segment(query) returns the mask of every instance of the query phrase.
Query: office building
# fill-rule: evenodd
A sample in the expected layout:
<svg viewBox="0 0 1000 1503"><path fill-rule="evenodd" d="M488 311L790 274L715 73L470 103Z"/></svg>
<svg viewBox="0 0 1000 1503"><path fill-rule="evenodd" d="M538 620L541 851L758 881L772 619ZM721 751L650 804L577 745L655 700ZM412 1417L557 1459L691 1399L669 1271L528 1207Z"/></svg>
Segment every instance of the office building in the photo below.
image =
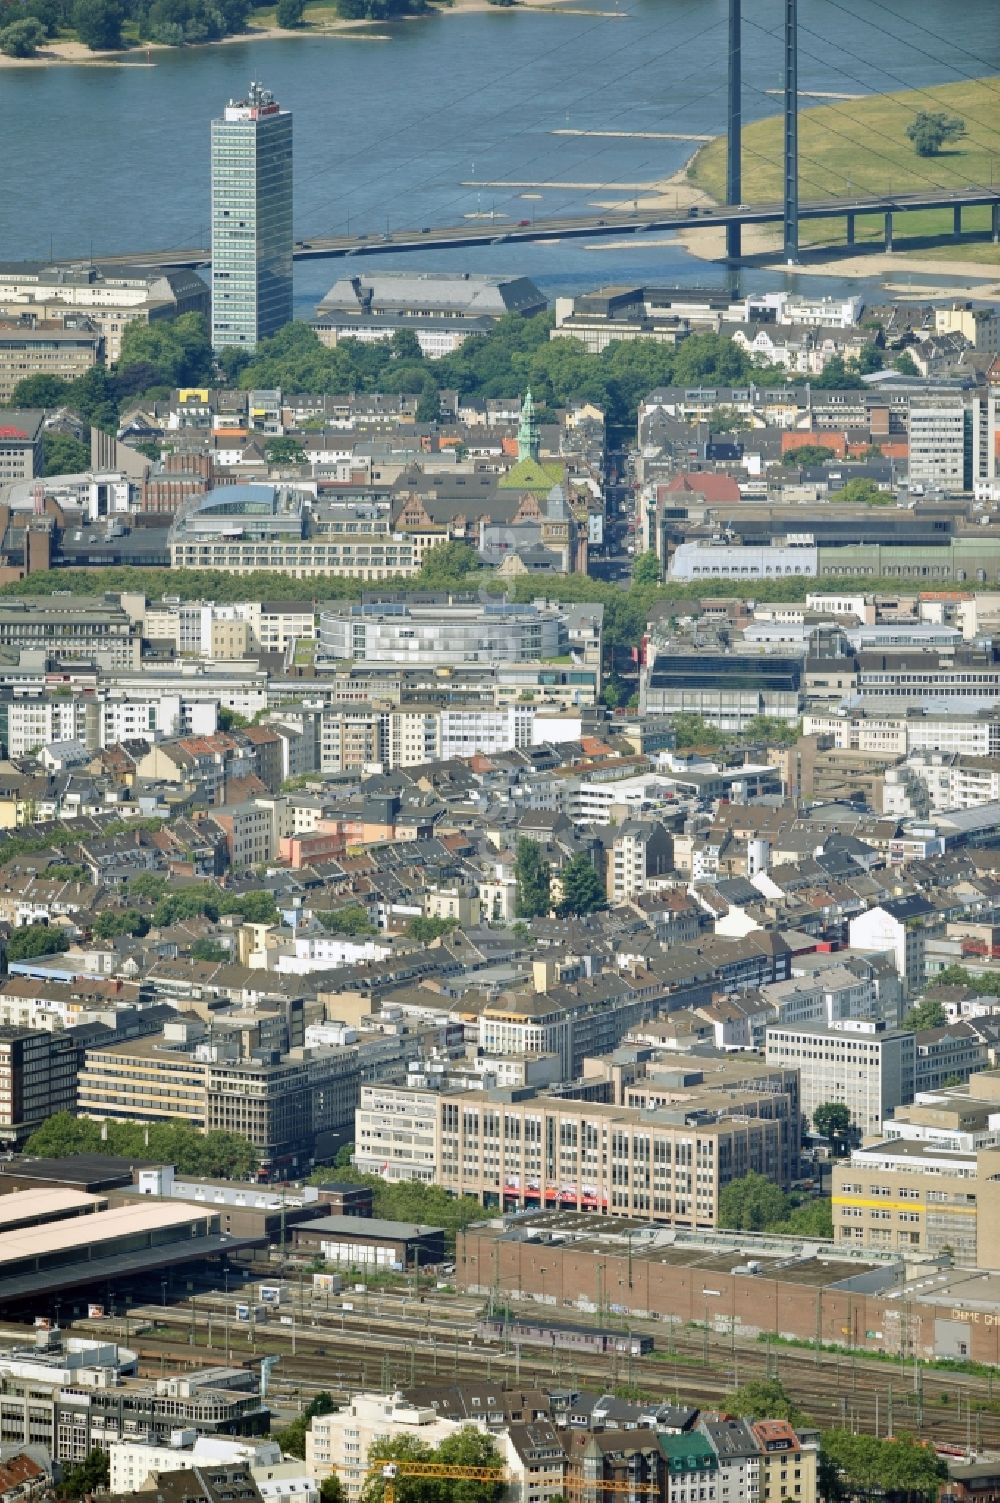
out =
<svg viewBox="0 0 1000 1503"><path fill-rule="evenodd" d="M100 361L103 354L103 337L93 322L82 315L69 315L54 319L42 319L31 312L0 320L0 403L10 402L17 383L35 375L45 375L64 380L75 380Z"/></svg>
<svg viewBox="0 0 1000 1503"><path fill-rule="evenodd" d="M894 1140L855 1150L849 1161L834 1166L832 1205L835 1241L864 1247L938 1256L949 1252L959 1264L996 1269L1000 1264L1000 1148L966 1152L919 1141Z"/></svg>
<svg viewBox="0 0 1000 1503"><path fill-rule="evenodd" d="M914 1032L885 1027L883 1023L844 1019L831 1025L780 1025L767 1027L765 1053L768 1064L799 1069L802 1113L811 1119L817 1108L827 1103L842 1103L848 1107L854 1127L861 1135L881 1133L884 1123L897 1106L913 1101L916 1046Z"/></svg>
<svg viewBox="0 0 1000 1503"><path fill-rule="evenodd" d="M652 1082L643 1100L621 1105L506 1092L410 1090L404 1087L363 1087L356 1122L356 1166L391 1179L419 1178L444 1186L450 1193L474 1195L485 1205L510 1209L558 1207L615 1217L634 1216L662 1224L701 1229L717 1226L719 1194L731 1180L756 1171L786 1188L797 1169L798 1101L793 1082L779 1090L780 1081L716 1082L691 1068L683 1095L676 1084L665 1084L659 1101Z"/></svg>
<svg viewBox="0 0 1000 1503"><path fill-rule="evenodd" d="M0 1025L0 1140L6 1148L19 1147L50 1116L62 1111L75 1112L77 1088L78 1046L72 1034L19 1028L11 1025Z"/></svg>
<svg viewBox="0 0 1000 1503"><path fill-rule="evenodd" d="M546 298L527 277L505 279L489 276L443 273L372 273L338 279L317 308L314 328L321 343L332 347L345 337L367 343L390 339L399 329L412 332L426 358L437 358L456 350L469 336L487 334L499 319L513 312L528 318L546 310Z"/></svg>
<svg viewBox="0 0 1000 1503"><path fill-rule="evenodd" d="M70 314L81 314L96 327L104 341L104 356L109 365L120 357L123 332L131 321L150 323L192 312L208 317L209 297L205 283L194 271L149 267L103 266L86 263L62 265L39 262L0 263L0 316L17 318L26 313L43 320L61 319Z"/></svg>
<svg viewBox="0 0 1000 1503"><path fill-rule="evenodd" d="M292 319L292 117L261 84L252 83L245 100L231 100L211 128L212 302L212 340L214 348L237 347L251 349Z"/></svg>
<svg viewBox="0 0 1000 1503"><path fill-rule="evenodd" d="M909 418L909 483L911 489L939 489L948 494L972 489L973 473L973 432L972 407L961 394L953 396L913 396L910 401Z"/></svg>
<svg viewBox="0 0 1000 1503"><path fill-rule="evenodd" d="M153 1380L137 1379L135 1354L109 1343L47 1331L40 1335L38 1348L23 1347L0 1351L0 1381L3 1393L4 1444L45 1446L54 1459L70 1463L82 1462L95 1445L107 1449L116 1439L149 1440L165 1446L176 1431L191 1426L204 1435L258 1435L266 1432L270 1416L257 1393L255 1380L239 1369L214 1369ZM190 1215L180 1225L189 1246L203 1239L192 1235L195 1218Z"/></svg>
<svg viewBox="0 0 1000 1503"><path fill-rule="evenodd" d="M138 668L141 640L135 625L117 600L58 594L36 598L9 598L0 602L0 647L18 652L24 649L35 649L57 658L85 658L112 668ZM3 442L0 428L0 447Z"/></svg>
<svg viewBox="0 0 1000 1503"><path fill-rule="evenodd" d="M444 666L468 662L531 661L562 656L568 651L566 616L562 610L529 604L482 603L425 605L390 602L378 604L356 604L320 612L319 656L325 659Z"/></svg>
<svg viewBox="0 0 1000 1503"><path fill-rule="evenodd" d="M43 474L42 429L44 415L41 411L0 410L0 487L12 482L31 480Z"/></svg>
<svg viewBox="0 0 1000 1503"><path fill-rule="evenodd" d="M318 519L304 490L258 482L224 486L193 498L177 512L169 533L170 561L173 568L214 568L229 573L276 572L302 578L317 576L341 576L375 581L415 573L420 563L413 540L389 530L388 524L370 521L353 530L335 528Z"/></svg>

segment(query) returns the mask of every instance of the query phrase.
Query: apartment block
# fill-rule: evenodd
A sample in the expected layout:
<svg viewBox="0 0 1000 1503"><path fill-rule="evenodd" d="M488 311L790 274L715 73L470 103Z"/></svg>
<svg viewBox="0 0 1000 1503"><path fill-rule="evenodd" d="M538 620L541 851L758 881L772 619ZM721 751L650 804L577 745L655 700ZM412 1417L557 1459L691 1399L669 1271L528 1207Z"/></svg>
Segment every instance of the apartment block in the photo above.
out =
<svg viewBox="0 0 1000 1503"><path fill-rule="evenodd" d="M755 1421L751 1427L759 1445L762 1457L760 1503L784 1503L791 1499L798 1503L816 1503L818 1446L815 1442L805 1445L787 1420L766 1420Z"/></svg>
<svg viewBox="0 0 1000 1503"><path fill-rule="evenodd" d="M914 1032L890 1028L879 1022L843 1020L834 1025L775 1025L767 1027L765 1051L766 1062L799 1069L802 1113L811 1119L819 1105L835 1102L847 1105L854 1125L862 1135L881 1133L885 1122L898 1105L913 1101L916 1045Z"/></svg>
<svg viewBox="0 0 1000 1503"><path fill-rule="evenodd" d="M331 1414L314 1417L306 1433L306 1467L318 1482L337 1475L344 1488L349 1503L357 1503L367 1478L369 1448L374 1441L410 1439L433 1448L463 1428L458 1421L440 1416L434 1408L415 1405L400 1394L359 1393L353 1396L347 1406Z"/></svg>

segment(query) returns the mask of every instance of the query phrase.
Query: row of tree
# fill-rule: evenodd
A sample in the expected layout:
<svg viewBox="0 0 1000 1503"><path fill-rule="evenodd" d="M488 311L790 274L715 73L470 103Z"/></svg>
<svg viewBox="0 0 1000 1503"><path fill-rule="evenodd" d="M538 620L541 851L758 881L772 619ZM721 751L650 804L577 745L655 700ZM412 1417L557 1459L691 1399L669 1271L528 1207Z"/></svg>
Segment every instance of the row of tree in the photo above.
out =
<svg viewBox="0 0 1000 1503"><path fill-rule="evenodd" d="M830 1200L820 1197L810 1198L787 1194L769 1178L752 1171L747 1175L732 1181L721 1191L719 1198L719 1226L731 1229L832 1239L833 1230Z"/></svg>
<svg viewBox="0 0 1000 1503"><path fill-rule="evenodd" d="M517 843L515 859L516 911L518 919L528 919L548 916L553 909L559 918L584 916L606 906L606 895L600 876L589 857L583 851L571 857L556 874L560 892L553 903L553 877L552 864L545 860L541 844L523 836Z"/></svg>
<svg viewBox="0 0 1000 1503"><path fill-rule="evenodd" d="M552 315L544 313L528 319L512 314L499 321L486 337L467 340L458 350L440 359L427 360L411 330L399 330L389 341L364 344L347 339L331 349L321 345L309 324L292 323L252 351L224 351L220 359L227 378L245 388L278 387L290 392L379 391L420 394L419 421L432 421L438 414L439 390L456 390L465 396L503 397L530 386L542 411L582 400L601 406L611 426L634 425L639 403L654 387L666 385L738 384L752 380L761 385L785 385L789 377L783 367L759 364L727 336L713 333L691 336L675 348L650 342L614 343L598 354L589 353L576 338L550 339ZM855 363L834 359L812 384L828 387L858 386L875 356L866 355Z"/></svg>
<svg viewBox="0 0 1000 1503"><path fill-rule="evenodd" d="M175 44L212 41L245 30L252 10L252 0L7 0L0 8L0 51L19 57L33 56L46 40L70 30L92 51L119 50L130 41Z"/></svg>
<svg viewBox="0 0 1000 1503"><path fill-rule="evenodd" d="M28 1138L26 1149L27 1154L57 1158L88 1154L128 1158L132 1161L150 1161L173 1164L180 1173L234 1179L247 1179L253 1176L259 1162L257 1153L249 1141L238 1134L221 1131L203 1133L184 1123L97 1122L63 1111L51 1117Z"/></svg>

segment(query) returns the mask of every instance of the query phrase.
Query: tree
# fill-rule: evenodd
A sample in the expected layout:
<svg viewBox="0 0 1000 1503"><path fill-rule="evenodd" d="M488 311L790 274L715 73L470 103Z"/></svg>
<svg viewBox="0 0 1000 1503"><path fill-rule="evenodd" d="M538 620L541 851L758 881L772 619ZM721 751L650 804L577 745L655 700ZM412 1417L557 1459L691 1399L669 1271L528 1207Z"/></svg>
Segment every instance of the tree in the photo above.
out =
<svg viewBox="0 0 1000 1503"><path fill-rule="evenodd" d="M606 895L599 876L590 858L583 852L578 852L566 864L558 876L562 894L556 910L559 917L584 916L606 905Z"/></svg>
<svg viewBox="0 0 1000 1503"><path fill-rule="evenodd" d="M785 1220L778 1226L767 1230L778 1230L789 1235L833 1239L833 1228L831 1202L827 1197L814 1197L793 1208Z"/></svg>
<svg viewBox="0 0 1000 1503"><path fill-rule="evenodd" d="M852 1126L851 1110L842 1102L827 1102L815 1108L813 1115L813 1125L816 1132L827 1139L837 1147L839 1151L846 1148L846 1140Z"/></svg>
<svg viewBox="0 0 1000 1503"><path fill-rule="evenodd" d="M750 718L741 734L741 740L782 745L792 745L798 740L801 730L799 723L791 724L776 717L761 714Z"/></svg>
<svg viewBox="0 0 1000 1503"><path fill-rule="evenodd" d="M421 587L429 589L452 589L464 585L470 576L480 570L482 566L477 554L469 544L454 539L431 548L425 555L422 562L419 577Z"/></svg>
<svg viewBox="0 0 1000 1503"><path fill-rule="evenodd" d="M786 466L812 466L824 464L830 462L836 458L836 452L828 446L817 444L806 444L799 447L786 450L782 456L782 464Z"/></svg>
<svg viewBox="0 0 1000 1503"><path fill-rule="evenodd" d="M719 1225L728 1228L752 1231L759 1231L783 1220L788 1210L788 1201L780 1187L763 1175L752 1172L725 1185L719 1197Z"/></svg>
<svg viewBox="0 0 1000 1503"><path fill-rule="evenodd" d="M891 493L884 491L872 480L859 477L848 480L839 490L831 493L830 500L838 504L893 505L895 499Z"/></svg>
<svg viewBox="0 0 1000 1503"><path fill-rule="evenodd" d="M458 927L458 920L453 918L416 916L409 921L406 927L407 936L421 943L427 944Z"/></svg>
<svg viewBox="0 0 1000 1503"><path fill-rule="evenodd" d="M938 155L944 146L962 138L966 132L965 121L958 116L950 116L942 111L920 111L906 128L905 134L912 144L918 156L927 157Z"/></svg>
<svg viewBox="0 0 1000 1503"><path fill-rule="evenodd" d="M225 732L247 728L250 722L247 717L227 706L220 705L217 716L219 729Z"/></svg>
<svg viewBox="0 0 1000 1503"><path fill-rule="evenodd" d="M327 932L352 937L370 936L378 932L375 926L371 921L367 910L363 905L354 903L337 910L314 911L314 916Z"/></svg>
<svg viewBox="0 0 1000 1503"><path fill-rule="evenodd" d="M946 1464L931 1447L905 1433L900 1433L884 1440L872 1435L860 1435L846 1429L823 1431L821 1442L825 1494L878 1495L900 1499L932 1499L937 1497L941 1480L948 1474Z"/></svg>
<svg viewBox="0 0 1000 1503"><path fill-rule="evenodd" d="M302 24L304 9L304 0L278 0L276 11L276 21L281 28L294 29ZM335 1500L328 1500L324 1499L324 1503L335 1503Z"/></svg>
<svg viewBox="0 0 1000 1503"><path fill-rule="evenodd" d="M776 1378L764 1378L748 1382L726 1396L723 1402L725 1412L743 1418L754 1420L769 1418L784 1419L794 1426L808 1422L806 1414L790 1396L782 1383Z"/></svg>
<svg viewBox="0 0 1000 1503"><path fill-rule="evenodd" d="M19 58L34 57L39 46L46 36L46 29L40 20L33 16L23 16L0 30L0 51L9 56Z"/></svg>
<svg viewBox="0 0 1000 1503"><path fill-rule="evenodd" d="M72 383L57 377L39 374L25 378L16 384L13 390L11 401L13 407L20 409L33 408L42 408L49 409L61 406L66 400Z"/></svg>
<svg viewBox="0 0 1000 1503"><path fill-rule="evenodd" d="M122 935L142 936L148 932L150 926L147 918L135 908L122 911L108 910L99 914L93 926L93 937L102 940L109 940Z"/></svg>
<svg viewBox="0 0 1000 1503"><path fill-rule="evenodd" d="M369 1448L369 1463L383 1461L419 1461L460 1468L497 1470L497 1482L459 1478L427 1479L407 1476L405 1465L401 1465L395 1488L398 1503L498 1503L504 1489L502 1474L503 1463L493 1437L470 1424L449 1436L434 1449L415 1436L400 1436L375 1440ZM382 1475L370 1473L362 1490L361 1503L381 1503L384 1491Z"/></svg>
<svg viewBox="0 0 1000 1503"><path fill-rule="evenodd" d="M283 1453L302 1459L305 1457L305 1436L313 1418L334 1412L336 1405L330 1393L322 1390L310 1402L299 1416L286 1428L277 1432L274 1437Z"/></svg>
<svg viewBox="0 0 1000 1503"><path fill-rule="evenodd" d="M189 952L192 959L200 961L221 963L227 961L230 957L229 952L214 940L208 937L202 937L195 940L192 944Z"/></svg>
<svg viewBox="0 0 1000 1503"><path fill-rule="evenodd" d="M517 843L515 862L516 902L516 915L520 918L533 918L546 916L549 912L551 875L549 864L544 861L539 843L523 836Z"/></svg>
<svg viewBox="0 0 1000 1503"><path fill-rule="evenodd" d="M685 712L671 717L676 739L676 748L683 749L697 746L715 750L723 745L724 738L718 729L711 725L700 715Z"/></svg>
<svg viewBox="0 0 1000 1503"><path fill-rule="evenodd" d="M84 1460L64 1470L61 1482L56 1490L57 1497L74 1500L101 1490L107 1490L110 1484L110 1462L109 1453L98 1447L93 1447Z"/></svg>
<svg viewBox="0 0 1000 1503"><path fill-rule="evenodd" d="M320 1488L320 1495L321 1503L347 1503L347 1494L343 1484L337 1474L333 1473L322 1481ZM298 3L298 0L293 0L293 3Z"/></svg>
<svg viewBox="0 0 1000 1503"><path fill-rule="evenodd" d="M904 1027L916 1030L937 1028L943 1026L947 1020L946 1013L943 1005L940 1001L933 998L927 997L910 1008L906 1014L903 1021Z"/></svg>
<svg viewBox="0 0 1000 1503"><path fill-rule="evenodd" d="M50 927L43 923L34 923L15 929L7 940L6 951L8 961L17 961L36 958L63 952L69 947L69 939L63 931Z"/></svg>
<svg viewBox="0 0 1000 1503"><path fill-rule="evenodd" d="M50 432L43 435L44 476L49 477L54 476L80 474L90 470L90 445L70 435Z"/></svg>
<svg viewBox="0 0 1000 1503"><path fill-rule="evenodd" d="M113 50L121 47L124 12L116 0L76 0L72 13L72 24L82 42L92 50Z"/></svg>
<svg viewBox="0 0 1000 1503"><path fill-rule="evenodd" d="M63 1112L52 1116L30 1136L28 1151L36 1156L57 1158L87 1154L173 1163L180 1173L232 1179L247 1179L254 1175L258 1162L257 1153L247 1139L237 1134L218 1130L203 1133L184 1122L145 1124L129 1121L98 1123Z"/></svg>
<svg viewBox="0 0 1000 1503"><path fill-rule="evenodd" d="M162 320L147 324L135 319L128 323L123 333L121 351L116 369L119 389L123 386L130 371L142 372L139 378L129 384L137 392L156 386L198 385L211 381L213 369L211 343L207 323L201 315L188 313L172 320Z"/></svg>
<svg viewBox="0 0 1000 1503"><path fill-rule="evenodd" d="M292 438L277 436L266 441L265 456L268 463L278 465L282 464L295 465L303 463L306 457L304 448L300 442ZM280 0L281 4L298 4L301 11L301 0ZM278 24L283 26L287 23L282 22L279 15Z"/></svg>
<svg viewBox="0 0 1000 1503"><path fill-rule="evenodd" d="M632 580L635 585L654 585L660 582L662 575L660 561L654 551L648 550L639 555L635 560L632 570Z"/></svg>

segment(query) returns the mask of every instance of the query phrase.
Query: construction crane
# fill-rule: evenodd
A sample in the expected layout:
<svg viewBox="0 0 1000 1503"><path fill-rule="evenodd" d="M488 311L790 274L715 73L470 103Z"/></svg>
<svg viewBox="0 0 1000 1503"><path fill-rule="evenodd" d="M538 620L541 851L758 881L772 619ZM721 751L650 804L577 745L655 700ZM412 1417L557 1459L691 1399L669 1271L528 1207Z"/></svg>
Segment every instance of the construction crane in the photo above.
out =
<svg viewBox="0 0 1000 1503"><path fill-rule="evenodd" d="M623 1493L632 1495L653 1497L660 1495L661 1490L657 1483L642 1483L626 1481L591 1479L584 1479L576 1477L567 1477L563 1482L561 1490L563 1494L568 1496L588 1493L592 1490L611 1493Z"/></svg>
<svg viewBox="0 0 1000 1503"><path fill-rule="evenodd" d="M506 1472L499 1468L454 1465L403 1460L374 1463L369 1469L369 1476L376 1475L381 1477L383 1484L383 1503L396 1503L396 1482L402 1478L425 1478L467 1480L505 1484L509 1480Z"/></svg>
<svg viewBox="0 0 1000 1503"><path fill-rule="evenodd" d="M375 1462L369 1469L369 1476L380 1476L383 1483L383 1503L397 1503L396 1484L400 1478L427 1478L468 1480L506 1484L511 1479L503 1469L410 1461ZM565 1495L580 1495L591 1491L616 1494L628 1494L640 1497L658 1497L662 1489L655 1483L637 1483L607 1479L566 1478L559 1490Z"/></svg>

